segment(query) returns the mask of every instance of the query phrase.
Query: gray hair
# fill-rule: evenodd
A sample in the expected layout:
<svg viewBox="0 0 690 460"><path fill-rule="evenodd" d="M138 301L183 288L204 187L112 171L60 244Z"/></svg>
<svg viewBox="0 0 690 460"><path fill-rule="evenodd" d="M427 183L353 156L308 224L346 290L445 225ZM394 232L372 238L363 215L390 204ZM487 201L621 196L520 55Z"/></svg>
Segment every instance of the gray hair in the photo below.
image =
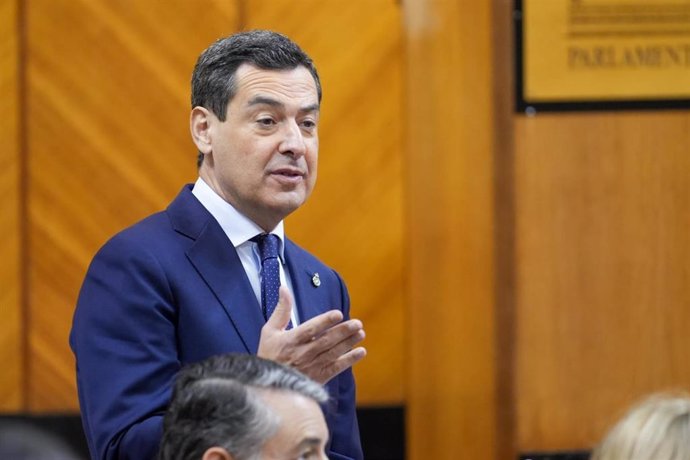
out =
<svg viewBox="0 0 690 460"><path fill-rule="evenodd" d="M198 460L209 447L222 447L239 460L258 460L263 445L277 430L280 420L261 399L261 393L266 390L289 391L298 393L319 403L325 403L328 399L328 394L322 386L294 369L251 355L227 354L210 358L183 368L176 381L171 403L164 419L164 431L158 460Z"/></svg>
<svg viewBox="0 0 690 460"><path fill-rule="evenodd" d="M611 430L592 456L592 460L690 460L690 396L685 394L677 395L668 395L658 394L650 397L632 408Z"/></svg>

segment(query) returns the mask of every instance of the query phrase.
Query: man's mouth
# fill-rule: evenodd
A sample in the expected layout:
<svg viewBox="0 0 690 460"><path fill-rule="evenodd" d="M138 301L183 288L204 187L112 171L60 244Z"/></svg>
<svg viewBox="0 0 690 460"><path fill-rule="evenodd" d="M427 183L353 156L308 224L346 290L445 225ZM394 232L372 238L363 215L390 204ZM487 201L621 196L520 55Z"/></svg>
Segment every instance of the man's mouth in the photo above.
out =
<svg viewBox="0 0 690 460"><path fill-rule="evenodd" d="M305 175L303 171L299 169L295 168L280 168L275 170L274 170L270 173L273 175L278 175L288 177L302 177Z"/></svg>
<svg viewBox="0 0 690 460"><path fill-rule="evenodd" d="M279 168L271 171L270 175L281 182L292 183L300 182L305 176L305 173L301 169L295 168L291 168L288 167L284 168Z"/></svg>

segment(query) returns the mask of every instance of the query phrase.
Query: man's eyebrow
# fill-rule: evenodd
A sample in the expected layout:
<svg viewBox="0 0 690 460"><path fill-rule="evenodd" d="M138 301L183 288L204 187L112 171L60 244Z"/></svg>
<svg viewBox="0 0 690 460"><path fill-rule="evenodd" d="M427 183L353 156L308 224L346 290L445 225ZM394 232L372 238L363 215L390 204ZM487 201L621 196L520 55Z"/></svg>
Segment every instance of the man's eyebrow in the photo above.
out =
<svg viewBox="0 0 690 460"><path fill-rule="evenodd" d="M309 438L305 438L298 444L299 448L305 447L318 446L322 443L322 439L317 437L307 437Z"/></svg>
<svg viewBox="0 0 690 460"><path fill-rule="evenodd" d="M300 108L300 112L306 113L313 112L319 112L320 110L320 104L316 103Z"/></svg>
<svg viewBox="0 0 690 460"><path fill-rule="evenodd" d="M269 97L259 95L254 97L248 101L248 106L259 105L266 105L280 107L284 106L284 104L277 100L273 99Z"/></svg>
<svg viewBox="0 0 690 460"><path fill-rule="evenodd" d="M284 108L285 106L281 101L265 96L258 95L249 100L247 106L262 105L266 105L279 108ZM320 105L317 103L302 107L298 110L303 113L316 112L320 111Z"/></svg>

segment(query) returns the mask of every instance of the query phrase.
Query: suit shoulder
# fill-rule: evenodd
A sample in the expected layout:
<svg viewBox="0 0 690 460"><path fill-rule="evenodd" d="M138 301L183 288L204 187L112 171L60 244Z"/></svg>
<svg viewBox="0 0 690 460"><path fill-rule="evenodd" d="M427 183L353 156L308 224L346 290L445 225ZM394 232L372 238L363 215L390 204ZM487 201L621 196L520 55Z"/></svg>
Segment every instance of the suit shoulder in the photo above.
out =
<svg viewBox="0 0 690 460"><path fill-rule="evenodd" d="M169 219L165 211L159 211L125 228L114 235L109 241L129 240L138 241L146 241L155 238L159 238L162 233L173 231Z"/></svg>
<svg viewBox="0 0 690 460"><path fill-rule="evenodd" d="M167 247L174 238L175 232L171 225L170 220L165 211L160 211L145 218L120 231L107 240L99 250L98 255L106 252L115 251L119 252L125 250L129 252L134 251L155 251L155 247Z"/></svg>

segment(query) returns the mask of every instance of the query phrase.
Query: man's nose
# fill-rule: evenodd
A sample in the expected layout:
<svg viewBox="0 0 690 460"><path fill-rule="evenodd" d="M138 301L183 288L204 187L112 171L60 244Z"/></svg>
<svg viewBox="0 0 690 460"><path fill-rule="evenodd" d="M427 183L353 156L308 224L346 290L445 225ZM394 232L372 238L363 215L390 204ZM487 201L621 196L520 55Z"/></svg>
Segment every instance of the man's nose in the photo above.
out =
<svg viewBox="0 0 690 460"><path fill-rule="evenodd" d="M297 157L302 156L306 153L306 145L303 133L296 121L289 122L291 123L286 123L283 134L283 138L279 146L279 151L281 154L290 155Z"/></svg>

